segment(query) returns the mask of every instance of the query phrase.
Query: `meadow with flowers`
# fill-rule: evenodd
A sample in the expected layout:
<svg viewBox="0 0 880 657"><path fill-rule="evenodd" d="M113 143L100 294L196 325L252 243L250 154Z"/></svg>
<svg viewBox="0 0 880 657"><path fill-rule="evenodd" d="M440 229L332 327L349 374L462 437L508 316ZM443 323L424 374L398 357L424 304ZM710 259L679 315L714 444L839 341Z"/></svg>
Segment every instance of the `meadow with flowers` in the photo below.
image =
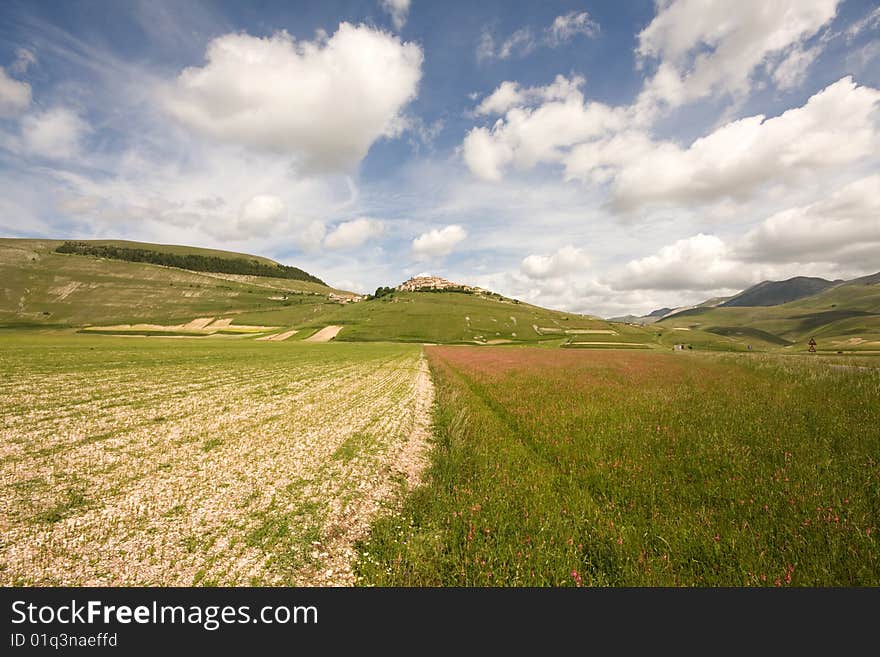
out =
<svg viewBox="0 0 880 657"><path fill-rule="evenodd" d="M858 361L794 356L606 351L569 351L528 348L427 347L427 352L436 387L435 446L425 485L410 496L401 512L379 519L361 545L357 570L361 583L377 585L562 586L880 586L880 368L869 357Z"/></svg>

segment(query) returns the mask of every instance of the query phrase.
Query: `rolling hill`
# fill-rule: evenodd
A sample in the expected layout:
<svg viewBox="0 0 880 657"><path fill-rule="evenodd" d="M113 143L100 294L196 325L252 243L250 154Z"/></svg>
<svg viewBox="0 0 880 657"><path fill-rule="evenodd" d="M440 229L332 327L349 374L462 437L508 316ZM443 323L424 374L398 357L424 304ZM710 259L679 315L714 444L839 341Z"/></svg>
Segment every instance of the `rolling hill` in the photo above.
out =
<svg viewBox="0 0 880 657"><path fill-rule="evenodd" d="M489 291L450 283L448 289L432 290L402 284L399 289L385 288L385 295L360 302L358 295L328 287L304 271L303 280L219 271L194 271L157 262L213 264L215 269L230 269L218 261L259 263L259 270L280 266L273 261L244 254L188 247L105 240L80 243L75 249L58 240L0 239L0 327L70 330L135 335L179 335L191 337L237 333L239 337L255 337L272 329L292 333L284 339L304 340L325 327L341 326L336 341L395 341L462 344L534 344L580 348L646 348L659 345L653 332L592 317L539 308ZM152 261L131 262L118 255ZM208 317L220 323L206 323Z"/></svg>
<svg viewBox="0 0 880 657"><path fill-rule="evenodd" d="M65 242L56 240L0 239L0 326L68 327L135 322L186 322L199 315L232 314L295 305L311 305L325 301L330 294L351 295L314 281L205 271L198 272L146 262L135 262L56 251ZM233 263L245 259L259 264L268 271L280 265L271 260L229 252L187 247L107 240L84 243L93 246L133 250Z"/></svg>
<svg viewBox="0 0 880 657"><path fill-rule="evenodd" d="M62 240L0 239L0 328L101 332L110 334L203 337L218 336L255 339L303 340L321 332L343 342L401 342L496 345L535 345L576 349L671 349L674 344L709 350L806 350L809 338L815 336L821 350L880 351L880 274L837 284L815 278L762 283L730 299L712 299L684 310L659 309L644 318L626 318L620 322L541 308L485 290L434 278L428 287L414 279L366 298L328 286L310 273L257 256L192 247L103 240L66 245ZM741 305L745 302L766 304L818 286L820 292L775 305ZM203 270L199 271L159 263L189 265Z"/></svg>
<svg viewBox="0 0 880 657"><path fill-rule="evenodd" d="M737 297L751 299L756 305L724 304L713 307L696 307L668 315L656 324L668 329L711 333L751 344L756 348L780 348L797 351L805 350L811 337L816 339L818 351L880 351L880 275L874 274L849 281L821 283L812 283L822 288L819 292L790 301L773 305L758 305L759 301L767 301L781 289L786 296L785 286L760 285L749 289L757 293L747 297L748 289ZM796 281L792 289L805 289L803 281ZM768 288L772 294L764 295Z"/></svg>

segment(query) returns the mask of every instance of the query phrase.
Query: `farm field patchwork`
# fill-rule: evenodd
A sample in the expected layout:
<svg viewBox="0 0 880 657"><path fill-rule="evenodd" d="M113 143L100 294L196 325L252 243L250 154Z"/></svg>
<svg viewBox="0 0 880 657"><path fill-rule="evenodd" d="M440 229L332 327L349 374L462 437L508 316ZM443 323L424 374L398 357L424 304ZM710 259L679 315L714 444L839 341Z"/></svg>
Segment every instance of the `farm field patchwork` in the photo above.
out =
<svg viewBox="0 0 880 657"><path fill-rule="evenodd" d="M0 335L0 500L0 581L4 585L325 585L352 584L352 545L380 510L419 478L431 401L431 384L419 346L370 344L349 345L278 342L129 339L81 335L63 337L8 333Z"/></svg>
<svg viewBox="0 0 880 657"><path fill-rule="evenodd" d="M380 518L359 548L358 572L365 583L379 585L844 586L880 584L880 362L867 356L859 359L794 356L437 346L426 348L437 389L434 448L425 486L412 493L400 514Z"/></svg>

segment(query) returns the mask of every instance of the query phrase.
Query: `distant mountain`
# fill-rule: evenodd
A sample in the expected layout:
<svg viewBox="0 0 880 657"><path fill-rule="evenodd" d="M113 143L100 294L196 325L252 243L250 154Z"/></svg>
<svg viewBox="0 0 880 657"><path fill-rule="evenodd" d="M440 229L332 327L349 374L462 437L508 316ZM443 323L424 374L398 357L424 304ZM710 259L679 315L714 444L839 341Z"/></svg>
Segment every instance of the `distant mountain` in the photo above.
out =
<svg viewBox="0 0 880 657"><path fill-rule="evenodd" d="M691 341L698 335L711 334L724 339L761 348L782 348L797 352L806 351L810 339L817 340L819 351L880 353L880 272L847 281L829 281L819 278L797 277L786 281L761 283L712 308L707 306L684 309L665 316L657 321L656 328L674 330ZM809 289L819 289L814 294L808 294ZM782 301L796 295L796 299Z"/></svg>
<svg viewBox="0 0 880 657"><path fill-rule="evenodd" d="M673 308L660 308L649 313L644 317L661 317L673 311Z"/></svg>
<svg viewBox="0 0 880 657"><path fill-rule="evenodd" d="M878 272L873 274L854 279L846 282L846 285L856 284L861 285L873 285L880 284L880 272Z"/></svg>
<svg viewBox="0 0 880 657"><path fill-rule="evenodd" d="M842 280L830 281L822 278L797 276L783 281L764 281L755 285L732 297L718 306L721 307L741 307L774 306L779 305L814 295L843 282Z"/></svg>

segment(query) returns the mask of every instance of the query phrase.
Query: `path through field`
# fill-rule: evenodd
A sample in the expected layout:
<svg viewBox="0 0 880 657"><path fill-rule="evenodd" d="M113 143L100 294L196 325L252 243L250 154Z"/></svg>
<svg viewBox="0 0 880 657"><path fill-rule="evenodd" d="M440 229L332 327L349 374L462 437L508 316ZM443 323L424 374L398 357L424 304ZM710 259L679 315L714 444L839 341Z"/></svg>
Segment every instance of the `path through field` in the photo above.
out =
<svg viewBox="0 0 880 657"><path fill-rule="evenodd" d="M308 345L297 343L158 341L79 336L75 339L32 338L7 341L0 350L0 487L2 491L0 578L1 585L343 585L355 582L350 567L354 541L365 533L371 519L409 483L415 482L423 464L432 388L420 347L400 345Z"/></svg>

